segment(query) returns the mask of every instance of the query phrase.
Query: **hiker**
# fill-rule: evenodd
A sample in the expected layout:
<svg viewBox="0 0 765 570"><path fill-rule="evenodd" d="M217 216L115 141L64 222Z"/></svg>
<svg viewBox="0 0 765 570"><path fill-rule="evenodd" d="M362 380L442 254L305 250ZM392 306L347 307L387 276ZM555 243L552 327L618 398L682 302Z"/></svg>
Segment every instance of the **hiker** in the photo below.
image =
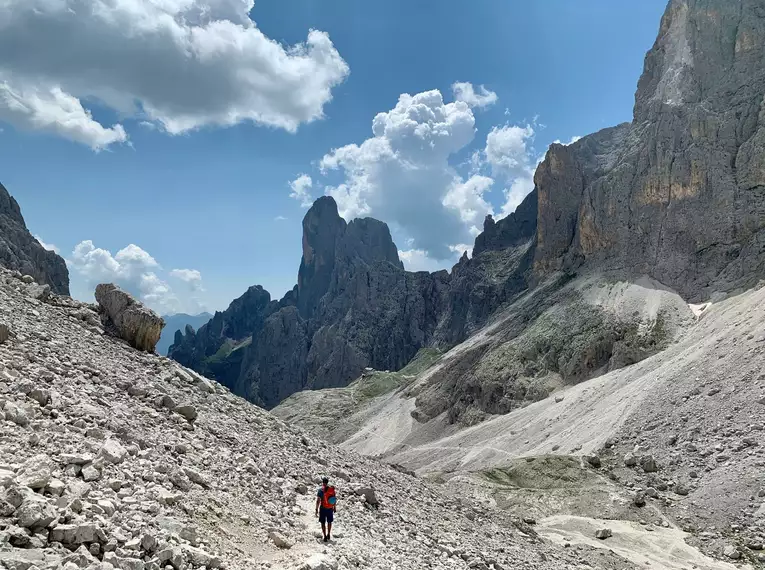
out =
<svg viewBox="0 0 765 570"><path fill-rule="evenodd" d="M323 541L328 543L331 539L331 533L333 520L336 509L336 495L334 486L329 485L329 479L325 476L322 481L322 487L317 491L316 510L316 515L320 520L323 536Z"/></svg>

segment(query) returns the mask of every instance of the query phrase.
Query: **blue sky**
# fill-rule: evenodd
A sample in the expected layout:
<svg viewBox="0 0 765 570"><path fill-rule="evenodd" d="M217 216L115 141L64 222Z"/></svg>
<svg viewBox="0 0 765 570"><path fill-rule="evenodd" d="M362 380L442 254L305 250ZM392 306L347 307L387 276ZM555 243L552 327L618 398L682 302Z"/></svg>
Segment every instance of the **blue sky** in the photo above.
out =
<svg viewBox="0 0 765 570"><path fill-rule="evenodd" d="M331 191L346 215L373 215L389 223L407 265L415 269L451 266L488 211L500 216L510 210L529 186L532 169L551 141L571 139L631 119L634 94L645 54L655 38L666 1L616 2L612 0L482 0L437 2L333 0L258 0L248 15L265 37L290 47L305 42L311 29L327 33L310 37L311 49L283 51L261 37L232 54L210 42L221 54L196 68L159 41L133 45L130 37L108 32L113 22L98 20L89 9L104 0L66 0L74 8L68 15L44 10L53 0L37 0L38 12L31 14L27 0L10 0L0 26L0 179L20 203L30 230L69 259L73 294L86 299L101 278L120 281L162 312L222 309L251 284L262 284L277 298L294 285L301 252L302 200L292 197L290 183L305 174L313 185L296 184L312 198ZM187 26L215 30L215 41L251 37L253 24L244 19L252 0L168 0ZM127 18L157 10L153 0L125 0ZM89 18L105 28L89 39L93 26L82 23ZM250 84L238 84L243 70L255 77ZM213 7L209 13L196 10L203 3Z"/></svg>

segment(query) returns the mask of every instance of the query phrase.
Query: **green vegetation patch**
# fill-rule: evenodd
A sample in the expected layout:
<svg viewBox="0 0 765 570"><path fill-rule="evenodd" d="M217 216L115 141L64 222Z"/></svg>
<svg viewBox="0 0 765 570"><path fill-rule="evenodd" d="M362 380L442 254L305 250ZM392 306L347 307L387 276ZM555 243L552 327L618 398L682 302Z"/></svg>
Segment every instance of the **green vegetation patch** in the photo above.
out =
<svg viewBox="0 0 765 570"><path fill-rule="evenodd" d="M547 490L551 489L578 488L599 485L602 481L600 476L590 470L582 468L579 458L567 456L550 455L532 458L523 458L515 460L510 466L492 469L481 473L482 477L498 487L521 489L540 489Z"/></svg>

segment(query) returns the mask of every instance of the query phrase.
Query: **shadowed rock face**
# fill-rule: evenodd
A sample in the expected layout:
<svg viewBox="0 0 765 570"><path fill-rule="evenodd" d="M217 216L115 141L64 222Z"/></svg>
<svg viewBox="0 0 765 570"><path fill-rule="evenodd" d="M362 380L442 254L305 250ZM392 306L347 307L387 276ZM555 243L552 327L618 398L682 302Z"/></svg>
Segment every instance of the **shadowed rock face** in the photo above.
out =
<svg viewBox="0 0 765 570"><path fill-rule="evenodd" d="M765 8L760 0L672 0L662 21L659 36L647 57L637 91L633 123L588 136L568 147L553 144L535 176L539 200L538 246L533 266L538 277L560 268L573 269L584 263L650 275L692 300L701 300L716 292L751 286L764 274L765 252L765 71Z"/></svg>
<svg viewBox="0 0 765 570"><path fill-rule="evenodd" d="M535 174L535 189L513 214L501 220L487 219L470 259L464 256L451 272L410 273L403 270L386 224L370 219L343 222L331 197L320 198L303 221L303 254L296 287L281 300L254 304L242 327L233 326L237 311L233 305L204 328L178 337L170 356L205 372L211 357L223 355L216 378L267 407L299 389L345 386L366 366L395 370L405 365L422 346L449 348L464 340L532 287L551 282L563 284L578 272L595 271L625 278L647 275L679 292L688 301L704 300L716 292L754 285L765 274L765 65L765 8L760 0L672 0L662 21L658 39L647 55L637 92L633 121L588 136L569 146L553 144ZM458 405L496 413L494 393L482 373L473 375L473 385L438 397L428 416ZM626 359L608 352L632 333L617 327L602 346L581 346L588 369ZM531 326L539 314L530 310L528 319L514 320L513 330L502 333L511 338ZM566 364L563 378L585 377ZM652 344L636 351L627 363L654 349ZM241 347L224 354L219 349L228 343ZM554 289L541 291L542 297L556 294Z"/></svg>
<svg viewBox="0 0 765 570"><path fill-rule="evenodd" d="M46 250L32 235L27 229L18 203L0 183L0 265L33 277L38 283L50 285L51 289L57 294L69 295L69 274L64 260L54 252Z"/></svg>

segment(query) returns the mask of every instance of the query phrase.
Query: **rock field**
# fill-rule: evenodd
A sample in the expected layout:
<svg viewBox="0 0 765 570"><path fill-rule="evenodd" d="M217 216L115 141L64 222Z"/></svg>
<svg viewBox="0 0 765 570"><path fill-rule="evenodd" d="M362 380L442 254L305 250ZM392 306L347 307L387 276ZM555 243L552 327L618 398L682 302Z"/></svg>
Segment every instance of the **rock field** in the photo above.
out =
<svg viewBox="0 0 765 570"><path fill-rule="evenodd" d="M18 273L0 271L0 322L8 326L9 335L0 348L0 567L16 570L54 569L187 570L202 568L258 569L445 568L507 569L634 568L621 557L584 545L566 549L540 540L529 526L483 501L440 492L439 488L398 469L328 445L291 427L219 386L168 359L135 350L122 341L105 335L95 307L63 297L48 296ZM338 485L339 503L333 542L326 545L317 540L319 527L313 516L315 482L327 473Z"/></svg>

